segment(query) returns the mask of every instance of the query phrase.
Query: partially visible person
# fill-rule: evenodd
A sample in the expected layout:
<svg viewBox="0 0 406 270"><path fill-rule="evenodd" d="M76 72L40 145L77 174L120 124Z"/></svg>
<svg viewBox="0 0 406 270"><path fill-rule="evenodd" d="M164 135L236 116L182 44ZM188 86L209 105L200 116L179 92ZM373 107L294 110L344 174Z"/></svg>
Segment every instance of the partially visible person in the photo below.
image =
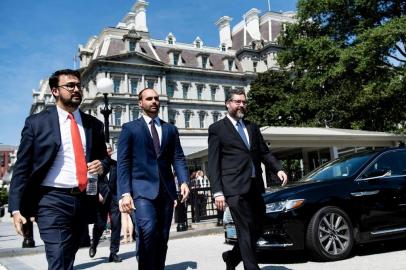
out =
<svg viewBox="0 0 406 270"><path fill-rule="evenodd" d="M231 250L221 254L228 270L233 270L242 260L245 270L259 270L255 251L257 241L262 231L263 217L265 213L265 205L262 195L264 191L264 185L262 177L261 161L268 166L279 178L284 186L287 182L287 177L280 164L272 154L263 139L258 126L244 119L247 104L245 92L241 90L230 90L227 95L225 103L228 113L226 117L209 126L208 149L208 173L217 209L223 211L225 206L228 205L235 224L238 240Z"/></svg>
<svg viewBox="0 0 406 270"><path fill-rule="evenodd" d="M129 243L133 241L134 239L133 232L134 234L134 227L132 219L129 213L121 213L121 222L122 226L121 229L121 233L123 236L123 240L122 238L121 243Z"/></svg>
<svg viewBox="0 0 406 270"><path fill-rule="evenodd" d="M33 229L33 223L31 219L27 219L25 224L22 225L23 240L22 244L22 248L31 248L35 247L35 243Z"/></svg>
<svg viewBox="0 0 406 270"><path fill-rule="evenodd" d="M105 177L104 181L100 181L99 190L99 202L96 222L93 227L93 232L89 250L89 255L92 259L96 254L98 245L101 237L106 228L108 216L110 212L110 226L111 230L110 247L110 253L108 261L118 263L123 261L118 255L120 243L121 219L121 214L119 208L117 197L117 162L110 158L110 168L109 176ZM111 158L113 151L112 146L108 143L106 143L108 156Z"/></svg>
<svg viewBox="0 0 406 270"><path fill-rule="evenodd" d="M118 144L118 193L121 197L121 211L131 214L135 211L135 226L137 226L137 236L138 270L163 270L165 265L167 246L175 201L177 196L172 167L174 168L180 187L180 193L182 197L182 204L188 197L189 193L186 160L180 142L177 127L162 120L158 116L160 105L159 96L155 90L147 88L139 92L139 106L143 112L142 117L123 125Z"/></svg>
<svg viewBox="0 0 406 270"><path fill-rule="evenodd" d="M86 195L86 190L88 182L87 174L101 175L109 169L108 157L104 140L103 124L96 118L82 112L78 108L82 100L82 90L79 71L66 69L57 71L49 77L49 87L55 99L56 106L30 116L26 120L22 131L21 140L11 181L9 197L9 210L13 217L14 225L18 234L23 235L22 228L29 218L35 217L41 237L44 242L47 261L49 270L73 269L75 255L79 247L81 235L89 223L93 223L96 214L97 196Z"/></svg>

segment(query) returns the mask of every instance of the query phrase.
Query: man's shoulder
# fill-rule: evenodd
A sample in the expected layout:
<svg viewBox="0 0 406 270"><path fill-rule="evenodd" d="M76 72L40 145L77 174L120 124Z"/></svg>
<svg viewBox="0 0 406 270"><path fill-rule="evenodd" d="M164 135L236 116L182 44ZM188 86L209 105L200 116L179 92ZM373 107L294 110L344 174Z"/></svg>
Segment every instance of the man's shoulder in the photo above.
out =
<svg viewBox="0 0 406 270"><path fill-rule="evenodd" d="M97 118L96 117L82 111L81 112L81 117L85 119L86 121L93 122L98 124L102 124L104 123Z"/></svg>
<svg viewBox="0 0 406 270"><path fill-rule="evenodd" d="M227 118L223 118L223 119L217 121L213 123L209 126L209 130L213 130L213 129L215 130L220 128L223 127L226 120L225 119Z"/></svg>
<svg viewBox="0 0 406 270"><path fill-rule="evenodd" d="M27 117L26 119L30 121L35 121L41 120L45 117L47 117L49 116L53 113L57 113L56 111L56 107L53 106L53 107L48 108L41 111L37 113L35 113Z"/></svg>
<svg viewBox="0 0 406 270"><path fill-rule="evenodd" d="M122 125L122 128L129 128L129 127L138 125L142 124L143 118L141 117L139 118L138 118L134 120L127 122Z"/></svg>

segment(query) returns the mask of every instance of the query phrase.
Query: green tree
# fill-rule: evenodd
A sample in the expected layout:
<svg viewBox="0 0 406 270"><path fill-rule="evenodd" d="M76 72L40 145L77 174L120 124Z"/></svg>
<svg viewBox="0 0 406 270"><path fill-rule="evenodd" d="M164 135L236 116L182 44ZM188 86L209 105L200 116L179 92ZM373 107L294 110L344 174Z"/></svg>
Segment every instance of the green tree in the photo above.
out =
<svg viewBox="0 0 406 270"><path fill-rule="evenodd" d="M395 131L406 124L406 47L406 1L350 0L299 0L298 4L297 23L288 25L277 41L285 49L278 53L279 72L271 70L258 76L253 83L249 94L251 118L263 125L275 125L324 126L383 131Z"/></svg>

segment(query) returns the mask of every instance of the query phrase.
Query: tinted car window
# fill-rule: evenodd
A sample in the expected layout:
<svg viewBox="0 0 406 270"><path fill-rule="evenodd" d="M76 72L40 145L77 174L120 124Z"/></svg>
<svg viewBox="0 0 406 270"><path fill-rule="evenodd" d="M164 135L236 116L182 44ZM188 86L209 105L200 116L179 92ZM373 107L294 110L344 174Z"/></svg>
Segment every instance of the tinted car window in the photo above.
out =
<svg viewBox="0 0 406 270"><path fill-rule="evenodd" d="M392 152L385 153L378 157L371 165L363 175L363 178L371 177L376 176L387 176L406 175L406 151L394 151Z"/></svg>
<svg viewBox="0 0 406 270"><path fill-rule="evenodd" d="M349 177L353 175L372 157L373 153L364 153L362 154L356 154L348 156L343 157L328 163L324 165L307 175L303 180L315 180L319 181L330 180Z"/></svg>

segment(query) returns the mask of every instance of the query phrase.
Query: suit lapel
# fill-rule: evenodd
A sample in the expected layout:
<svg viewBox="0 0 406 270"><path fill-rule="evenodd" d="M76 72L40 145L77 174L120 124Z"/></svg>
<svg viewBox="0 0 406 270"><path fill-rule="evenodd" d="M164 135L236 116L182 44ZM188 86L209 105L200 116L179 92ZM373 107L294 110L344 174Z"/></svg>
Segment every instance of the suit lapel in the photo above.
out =
<svg viewBox="0 0 406 270"><path fill-rule="evenodd" d="M165 123L161 120L160 119L162 135L161 141L160 154L163 152L163 149L167 143L169 128L167 123Z"/></svg>
<svg viewBox="0 0 406 270"><path fill-rule="evenodd" d="M141 117L136 121L139 121L139 123L142 129L142 133L146 138L148 142L148 146L153 147L153 142L152 138L148 125L144 119L145 118Z"/></svg>
<svg viewBox="0 0 406 270"><path fill-rule="evenodd" d="M90 162L91 157L91 153L92 149L91 150L92 142L92 128L90 124L90 120L81 110L80 113L83 127L84 129L86 140L86 158L87 162Z"/></svg>
<svg viewBox="0 0 406 270"><path fill-rule="evenodd" d="M48 113L50 118L50 127L52 131L54 141L58 149L60 147L61 143L61 136L60 131L59 118L56 106L50 108Z"/></svg>
<svg viewBox="0 0 406 270"><path fill-rule="evenodd" d="M249 138L250 151L253 147L253 135L252 124L251 126L250 122L246 121L244 121L245 126L246 126L249 137L248 140Z"/></svg>
<svg viewBox="0 0 406 270"><path fill-rule="evenodd" d="M235 137L233 138L240 142L241 146L248 151L247 147L243 140L236 129L233 124L228 118L229 117L225 117L224 119L224 123L229 132L229 134Z"/></svg>

